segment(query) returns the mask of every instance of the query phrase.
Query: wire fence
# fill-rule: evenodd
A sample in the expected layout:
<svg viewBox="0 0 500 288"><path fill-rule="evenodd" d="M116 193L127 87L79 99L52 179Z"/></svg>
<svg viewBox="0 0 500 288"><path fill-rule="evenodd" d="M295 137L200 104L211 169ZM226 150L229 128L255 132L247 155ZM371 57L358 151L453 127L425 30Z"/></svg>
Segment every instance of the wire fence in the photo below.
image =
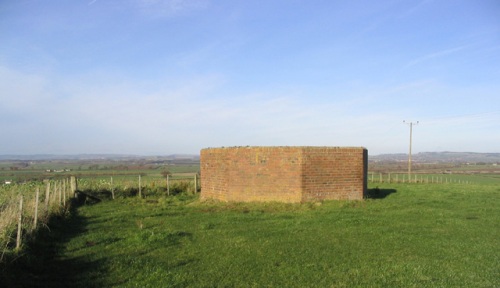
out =
<svg viewBox="0 0 500 288"><path fill-rule="evenodd" d="M137 196L141 197L165 195L168 196L183 193L195 194L200 191L200 178L198 174L171 174L161 177L142 175L124 177L122 176L112 176L105 178L78 178L78 190L84 192L93 192L104 196L108 195L112 198L119 197Z"/></svg>
<svg viewBox="0 0 500 288"><path fill-rule="evenodd" d="M1 249L0 262L2 262L6 253L15 253L22 250L23 243L27 240L32 238L40 227L46 227L53 216L62 216L68 212L70 200L75 197L76 185L76 177L71 177L66 179L38 182L32 182L25 184L13 184L0 186L0 244Z"/></svg>
<svg viewBox="0 0 500 288"><path fill-rule="evenodd" d="M49 180L28 182L23 184L0 185L0 264L5 260L5 255L20 252L27 241L33 239L38 229L42 227L48 227L51 218L55 216L65 217L68 213L72 202L79 201L95 200L100 201L105 197L111 198L137 196L141 198L161 195L168 196L183 193L194 194L200 191L199 174L181 174L179 175L167 175L163 178L140 175L125 177L121 176L105 178L77 178L73 176L58 180Z"/></svg>
<svg viewBox="0 0 500 288"><path fill-rule="evenodd" d="M368 183L418 183L445 184L450 183L467 184L471 184L474 182L470 180L457 177L452 177L444 175L428 174L419 174L391 173L381 173L369 172L368 179Z"/></svg>

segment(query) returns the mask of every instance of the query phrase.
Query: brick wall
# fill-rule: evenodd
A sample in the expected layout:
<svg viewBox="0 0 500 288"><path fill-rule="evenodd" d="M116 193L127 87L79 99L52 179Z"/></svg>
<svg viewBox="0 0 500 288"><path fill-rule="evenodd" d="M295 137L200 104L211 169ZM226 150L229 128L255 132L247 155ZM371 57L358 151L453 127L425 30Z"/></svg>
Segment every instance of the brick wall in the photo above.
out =
<svg viewBox="0 0 500 288"><path fill-rule="evenodd" d="M296 202L337 199L362 199L366 192L367 168L367 150L363 148L335 147L233 147L229 148L216 148L202 149L200 157L201 173L201 196L203 200L211 198L225 201L267 201Z"/></svg>

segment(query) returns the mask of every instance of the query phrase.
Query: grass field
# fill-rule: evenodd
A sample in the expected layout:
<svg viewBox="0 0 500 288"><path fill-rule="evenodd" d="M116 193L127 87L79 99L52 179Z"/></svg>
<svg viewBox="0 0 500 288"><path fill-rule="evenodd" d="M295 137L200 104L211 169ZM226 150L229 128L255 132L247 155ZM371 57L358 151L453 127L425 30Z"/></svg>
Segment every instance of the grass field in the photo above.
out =
<svg viewBox="0 0 500 288"><path fill-rule="evenodd" d="M47 161L30 163L22 161L26 166L19 167L19 161L0 161L0 184L3 184L5 180L20 183L35 181L41 181L45 179L60 179L75 176L80 179L91 179L95 180L102 179L109 179L110 177L127 178L137 177L139 175L155 178L161 178L164 171L168 171L173 174L184 174L182 173L194 174L199 171L199 163L191 164L151 165L140 165L133 162L117 161L119 162L98 162L101 164L90 164L95 162L67 161Z"/></svg>
<svg viewBox="0 0 500 288"><path fill-rule="evenodd" d="M298 204L262 203L232 203L200 202L196 196L178 195L174 197L126 198L78 207L69 218L52 221L51 230L42 233L23 259L14 262L2 271L4 286L77 287L104 287L113 286L136 287L500 287L500 186L496 184L461 185L457 184L394 184L384 183L371 190L375 198L362 201L332 201Z"/></svg>

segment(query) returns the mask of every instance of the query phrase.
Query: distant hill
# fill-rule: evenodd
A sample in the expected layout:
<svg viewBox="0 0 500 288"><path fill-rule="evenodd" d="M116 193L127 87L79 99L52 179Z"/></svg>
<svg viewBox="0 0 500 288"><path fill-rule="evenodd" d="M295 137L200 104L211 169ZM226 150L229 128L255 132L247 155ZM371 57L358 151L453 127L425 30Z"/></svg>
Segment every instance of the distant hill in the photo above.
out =
<svg viewBox="0 0 500 288"><path fill-rule="evenodd" d="M169 161L184 162L184 161L193 162L199 161L200 156L195 154L175 154L155 156L130 155L126 154L84 154L66 155L44 154L35 154L33 155L0 155L0 161L27 161L66 160L86 161L97 160L132 161L137 160L141 160L157 162ZM423 152L412 154L412 158L413 162L432 163L440 162L453 163L500 163L500 153L486 153L464 152L446 152ZM408 160L408 154L402 153L391 154L369 155L369 161L381 161L404 162Z"/></svg>
<svg viewBox="0 0 500 288"><path fill-rule="evenodd" d="M143 156L139 155L117 154L81 154L67 155L45 154L36 154L32 155L0 155L0 161L32 161L55 160L119 160L154 160L158 161L167 160L184 160L199 161L199 155L187 154L174 154L162 156Z"/></svg>
<svg viewBox="0 0 500 288"><path fill-rule="evenodd" d="M453 163L500 163L500 153L486 153L464 152L450 152L447 151L443 152L423 152L412 154L412 161L426 163L440 162ZM408 154L402 153L392 154L370 155L369 158L370 161L396 161L396 162L408 160Z"/></svg>

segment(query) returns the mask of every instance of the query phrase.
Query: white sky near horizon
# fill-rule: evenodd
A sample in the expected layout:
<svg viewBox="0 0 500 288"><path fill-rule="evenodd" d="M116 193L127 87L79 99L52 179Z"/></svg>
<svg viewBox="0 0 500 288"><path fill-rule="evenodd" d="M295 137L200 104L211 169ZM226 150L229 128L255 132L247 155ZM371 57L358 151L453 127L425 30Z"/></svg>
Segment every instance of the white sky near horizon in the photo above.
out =
<svg viewBox="0 0 500 288"><path fill-rule="evenodd" d="M413 152L440 151L500 152L500 0L355 1L289 0L264 1L212 0L129 0L125 1L97 0L50 1L34 0L0 1L0 154L65 154L98 153L161 155L177 153L197 154L201 148L227 146L364 146L371 154L408 153L409 128L402 120L420 122L413 129Z"/></svg>

